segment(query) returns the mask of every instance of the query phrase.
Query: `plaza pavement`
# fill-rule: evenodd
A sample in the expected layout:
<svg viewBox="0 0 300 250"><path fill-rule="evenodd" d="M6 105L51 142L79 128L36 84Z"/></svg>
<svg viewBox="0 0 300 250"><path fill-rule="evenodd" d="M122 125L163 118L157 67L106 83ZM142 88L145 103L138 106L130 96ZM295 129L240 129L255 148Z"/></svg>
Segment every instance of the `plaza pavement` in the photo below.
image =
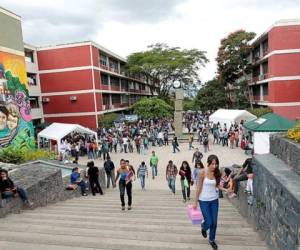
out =
<svg viewBox="0 0 300 250"><path fill-rule="evenodd" d="M179 147L181 151L174 154L171 144L169 142L169 146L161 146L163 147L155 146L153 147L151 146L146 155L138 155L135 150L133 153L111 153L110 156L116 167L120 166L119 165L120 159L124 159L129 160L136 170L143 160L148 167L149 177L146 181L146 189L153 190L168 190L167 183L165 177L166 167L169 160L172 160L177 167L180 168L182 161L186 160L190 164L192 171L194 167L194 163L192 163L192 157L195 150L188 150L188 143L180 143ZM241 165L247 157L244 153L244 151L239 148L230 149L229 147L223 147L219 145L210 145L210 152L204 153L203 145L199 145L199 143L194 143L194 148L198 147L204 156L202 160L205 166L208 155L213 154L218 155L220 163L220 167L230 166L235 163ZM151 170L149 162L152 150L154 150L159 158L158 171L158 177L153 181L151 178ZM103 165L104 161L101 159L95 159L95 165L99 167ZM89 160L85 157L80 157L79 163L85 165ZM176 189L180 190L180 186L179 175L176 182ZM134 184L134 188L140 188L139 182L135 180Z"/></svg>

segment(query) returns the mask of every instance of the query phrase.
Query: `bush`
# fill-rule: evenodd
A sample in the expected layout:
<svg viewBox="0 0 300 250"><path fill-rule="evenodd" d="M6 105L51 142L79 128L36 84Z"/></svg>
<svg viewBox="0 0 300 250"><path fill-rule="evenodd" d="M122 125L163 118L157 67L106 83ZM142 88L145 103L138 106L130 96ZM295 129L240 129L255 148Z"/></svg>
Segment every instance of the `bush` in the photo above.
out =
<svg viewBox="0 0 300 250"><path fill-rule="evenodd" d="M260 108L248 109L249 112L258 117L260 117L268 113L272 113L273 112L271 108L267 107L263 108Z"/></svg>
<svg viewBox="0 0 300 250"><path fill-rule="evenodd" d="M297 124L299 125L297 125L293 128L288 130L287 136L289 136L287 137L299 143L300 141L300 123Z"/></svg>
<svg viewBox="0 0 300 250"><path fill-rule="evenodd" d="M100 116L99 117L99 125L103 127L109 128L113 126L113 122L119 117L119 114L115 113L111 113L107 114L104 115Z"/></svg>
<svg viewBox="0 0 300 250"><path fill-rule="evenodd" d="M37 149L39 150L31 150L26 148L20 149L15 147L9 146L9 147L1 149L0 152L0 162L16 164L20 164L23 163L30 161L46 159L56 159L56 155L53 151L43 150Z"/></svg>

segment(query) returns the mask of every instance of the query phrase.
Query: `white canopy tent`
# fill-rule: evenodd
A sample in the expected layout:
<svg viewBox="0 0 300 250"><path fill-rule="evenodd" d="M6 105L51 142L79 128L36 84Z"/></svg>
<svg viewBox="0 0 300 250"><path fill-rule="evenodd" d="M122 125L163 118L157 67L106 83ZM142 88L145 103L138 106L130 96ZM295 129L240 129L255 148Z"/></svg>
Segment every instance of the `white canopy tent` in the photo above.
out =
<svg viewBox="0 0 300 250"><path fill-rule="evenodd" d="M228 128L233 124L236 122L238 124L243 120L244 122L253 120L257 118L256 116L245 110L224 109L223 109L219 109L211 115L209 117L209 121L215 123L215 124L219 122L223 128L225 123L227 128Z"/></svg>
<svg viewBox="0 0 300 250"><path fill-rule="evenodd" d="M38 146L40 146L40 139L43 138L57 141L57 145L58 151L60 150L62 137L63 138L73 132L75 132L85 134L92 135L95 137L97 145L98 145L98 141L97 134L96 132L90 129L84 127L78 124L55 123L52 123L52 124L40 132L38 134Z"/></svg>

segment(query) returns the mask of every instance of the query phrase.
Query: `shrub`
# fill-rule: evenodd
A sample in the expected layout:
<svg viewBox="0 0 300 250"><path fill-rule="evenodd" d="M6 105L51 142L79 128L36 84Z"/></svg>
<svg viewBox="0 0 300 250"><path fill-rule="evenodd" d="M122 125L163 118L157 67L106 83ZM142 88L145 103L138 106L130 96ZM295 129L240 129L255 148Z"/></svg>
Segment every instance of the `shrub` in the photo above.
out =
<svg viewBox="0 0 300 250"><path fill-rule="evenodd" d="M260 108L248 109L249 112L258 117L260 117L268 113L272 113L273 112L271 108L267 107L263 108Z"/></svg>
<svg viewBox="0 0 300 250"><path fill-rule="evenodd" d="M22 149L10 146L9 147L1 149L0 152L0 162L16 164L20 164L25 162L44 159L56 159L56 154L52 151L37 149L39 150L32 150L25 148Z"/></svg>
<svg viewBox="0 0 300 250"><path fill-rule="evenodd" d="M107 127L105 128L111 127L113 126L113 122L119 117L119 114L115 113L111 113L107 114L104 115L100 116L99 117L99 125L103 127Z"/></svg>
<svg viewBox="0 0 300 250"><path fill-rule="evenodd" d="M288 130L287 134L288 138L289 138L299 143L300 141L300 123L299 123L293 128Z"/></svg>

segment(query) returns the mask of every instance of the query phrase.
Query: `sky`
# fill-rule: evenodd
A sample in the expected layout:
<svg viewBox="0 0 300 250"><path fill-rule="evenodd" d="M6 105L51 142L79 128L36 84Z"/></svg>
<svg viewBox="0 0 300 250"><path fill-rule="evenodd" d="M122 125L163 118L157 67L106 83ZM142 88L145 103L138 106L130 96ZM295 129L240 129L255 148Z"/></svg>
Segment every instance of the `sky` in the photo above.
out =
<svg viewBox="0 0 300 250"><path fill-rule="evenodd" d="M0 0L0 5L22 17L22 22L24 41L30 44L39 46L80 41L92 40L121 56L126 57L131 53L147 49L148 44L165 43L169 45L189 49L194 48L205 51L210 62L199 72L202 82L210 80L215 76L216 68L216 58L221 39L225 37L230 33L240 29L254 32L259 35L268 29L276 20L284 19L300 18L300 0Z"/></svg>

